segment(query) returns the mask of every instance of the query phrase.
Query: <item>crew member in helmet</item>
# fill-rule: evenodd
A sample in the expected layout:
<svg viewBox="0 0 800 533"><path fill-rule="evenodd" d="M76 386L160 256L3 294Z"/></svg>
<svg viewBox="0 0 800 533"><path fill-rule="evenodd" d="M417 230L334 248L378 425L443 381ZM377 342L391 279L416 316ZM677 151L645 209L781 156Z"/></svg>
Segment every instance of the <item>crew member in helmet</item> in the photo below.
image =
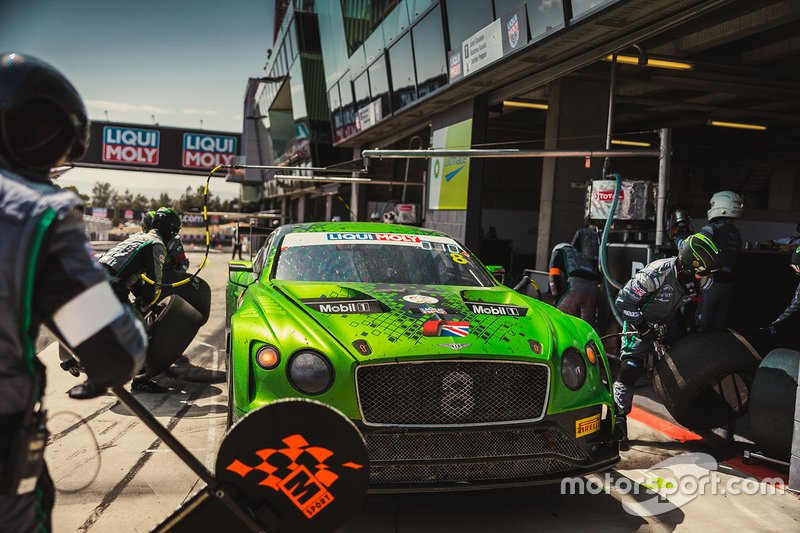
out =
<svg viewBox="0 0 800 533"><path fill-rule="evenodd" d="M692 223L691 218L685 210L681 209L676 209L672 214L668 223L668 233L670 240L678 245L682 241L695 232Z"/></svg>
<svg viewBox="0 0 800 533"><path fill-rule="evenodd" d="M710 275L720 266L721 253L716 244L705 235L698 233L688 237L681 243L677 257L656 260L637 272L619 292L615 304L624 319L623 330L623 340L620 356L621 366L617 379L613 385L613 393L617 411L616 423L623 430L623 442L628 439L626 418L632 407L636 380L644 374L649 356L655 351L654 342L658 338L657 329L680 311L681 307L711 285Z"/></svg>
<svg viewBox="0 0 800 533"><path fill-rule="evenodd" d="M180 236L176 234L169 242L165 242L167 253L163 270L166 272L173 271L185 272L189 270L190 262L186 255ZM148 211L142 215L141 225L143 232L147 233L152 230L152 224L156 211Z"/></svg>
<svg viewBox="0 0 800 533"><path fill-rule="evenodd" d="M549 266L550 292L556 300L556 307L563 312L580 318L592 325L595 323L598 297L599 296L597 267L588 257L579 251L571 243L560 243L554 247L551 256Z"/></svg>
<svg viewBox="0 0 800 533"><path fill-rule="evenodd" d="M709 237L720 249L720 262L719 269L714 275L714 282L710 289L704 292L698 310L698 324L701 331L726 327L728 312L734 297L734 274L739 252L742 246L742 240L740 232L733 222L742 216L743 201L740 195L731 191L722 191L714 194L711 199L708 214L709 223L701 228L699 232Z"/></svg>
<svg viewBox="0 0 800 533"><path fill-rule="evenodd" d="M800 284L799 284L789 305L778 318L775 319L766 329L773 334L777 334L778 330L783 326L784 322L797 313L800 308ZM792 253L790 261L790 266L796 274L800 275L800 245Z"/></svg>
<svg viewBox="0 0 800 533"><path fill-rule="evenodd" d="M35 341L42 323L78 356L86 372L97 385L98 394L126 382L143 363L147 340L142 326L115 297L104 271L93 257L83 226L81 201L74 193L56 188L47 177L51 169L84 157L89 141L89 124L84 105L76 90L60 72L44 62L20 53L0 54L0 246L0 424L0 530L17 532L50 531L54 491L41 453L39 461L28 462L28 449L46 443L45 415L40 400L44 394L44 367L35 355Z"/></svg>
<svg viewBox="0 0 800 533"><path fill-rule="evenodd" d="M99 262L106 270L111 278L111 286L120 302L130 306L130 294L134 296L133 310L142 316L159 298L164 265L167 251L164 244L177 235L181 226L181 220L177 213L170 208L162 207L154 213L151 231L135 234L115 246L100 257ZM161 393L169 391L146 374L139 374L133 378L132 390L143 392ZM82 385L87 388L87 394L91 394L93 386L90 380ZM156 284L143 282L142 274Z"/></svg>

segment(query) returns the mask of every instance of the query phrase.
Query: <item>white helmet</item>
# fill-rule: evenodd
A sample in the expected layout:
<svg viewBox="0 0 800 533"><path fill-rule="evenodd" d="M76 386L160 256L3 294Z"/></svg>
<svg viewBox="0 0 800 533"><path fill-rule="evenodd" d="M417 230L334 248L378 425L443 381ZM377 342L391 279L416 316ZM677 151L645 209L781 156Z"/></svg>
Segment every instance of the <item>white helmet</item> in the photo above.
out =
<svg viewBox="0 0 800 533"><path fill-rule="evenodd" d="M734 218L740 218L742 213L743 205L743 199L738 193L731 191L721 191L716 193L711 197L709 210L707 211L707 215L709 222L719 217Z"/></svg>
<svg viewBox="0 0 800 533"><path fill-rule="evenodd" d="M384 213L382 217L383 218L383 222L388 224L392 224L396 223L396 213L393 211L389 211L385 213Z"/></svg>

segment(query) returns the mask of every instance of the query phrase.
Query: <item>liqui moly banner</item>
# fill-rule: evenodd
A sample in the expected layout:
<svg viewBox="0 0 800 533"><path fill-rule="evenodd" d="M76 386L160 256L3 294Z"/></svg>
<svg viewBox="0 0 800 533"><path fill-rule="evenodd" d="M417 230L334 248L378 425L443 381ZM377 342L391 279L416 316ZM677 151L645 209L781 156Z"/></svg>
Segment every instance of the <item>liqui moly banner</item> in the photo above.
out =
<svg viewBox="0 0 800 533"><path fill-rule="evenodd" d="M137 165L157 166L159 162L160 142L160 134L159 130L111 126L104 126L103 131L102 161L113 163L123 163Z"/></svg>
<svg viewBox="0 0 800 533"><path fill-rule="evenodd" d="M183 140L182 165L184 168L201 169L211 169L219 165L232 165L234 157L237 153L237 140L235 136L216 135L201 133L184 133Z"/></svg>

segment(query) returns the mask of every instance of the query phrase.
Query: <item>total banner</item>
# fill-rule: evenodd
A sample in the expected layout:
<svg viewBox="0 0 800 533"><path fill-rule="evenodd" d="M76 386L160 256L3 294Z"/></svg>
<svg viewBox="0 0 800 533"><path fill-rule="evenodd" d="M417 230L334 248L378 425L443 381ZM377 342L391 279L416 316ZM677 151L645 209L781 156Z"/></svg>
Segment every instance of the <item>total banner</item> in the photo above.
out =
<svg viewBox="0 0 800 533"><path fill-rule="evenodd" d="M432 210L465 210L467 206L467 197L470 161L468 157L449 157L445 158L432 158L430 162L429 175L429 197L428 208ZM431 142L433 149L469 149L471 146L472 118L434 131Z"/></svg>

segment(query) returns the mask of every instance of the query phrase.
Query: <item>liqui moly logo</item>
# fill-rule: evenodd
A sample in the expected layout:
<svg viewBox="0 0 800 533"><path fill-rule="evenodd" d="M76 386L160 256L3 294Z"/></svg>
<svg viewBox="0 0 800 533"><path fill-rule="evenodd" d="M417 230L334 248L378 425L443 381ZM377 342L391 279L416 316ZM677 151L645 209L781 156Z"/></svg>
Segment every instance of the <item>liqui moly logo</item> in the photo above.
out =
<svg viewBox="0 0 800 533"><path fill-rule="evenodd" d="M159 162L160 140L160 132L156 130L110 126L104 126L103 132L102 161L107 162L114 162L141 165L157 166Z"/></svg>
<svg viewBox="0 0 800 533"><path fill-rule="evenodd" d="M237 146L236 138L232 136L215 135L196 133L185 133L183 139L182 164L184 168L210 169L220 165L231 165L236 154Z"/></svg>

